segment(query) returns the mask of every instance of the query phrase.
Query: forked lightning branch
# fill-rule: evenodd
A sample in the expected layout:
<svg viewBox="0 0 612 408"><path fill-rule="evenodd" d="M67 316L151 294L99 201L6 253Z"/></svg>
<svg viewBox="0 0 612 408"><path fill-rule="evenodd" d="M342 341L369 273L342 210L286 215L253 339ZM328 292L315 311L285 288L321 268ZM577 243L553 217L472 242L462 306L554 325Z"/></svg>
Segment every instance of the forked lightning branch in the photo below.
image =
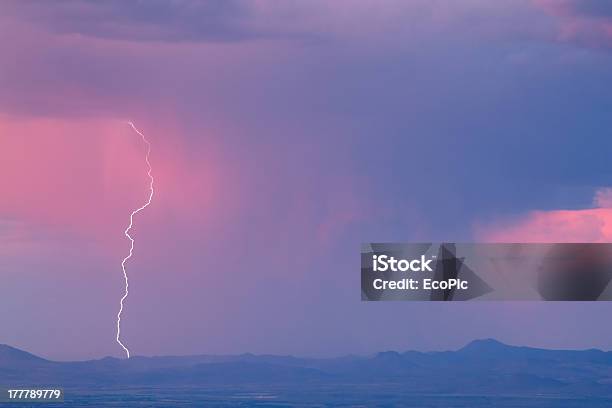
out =
<svg viewBox="0 0 612 408"><path fill-rule="evenodd" d="M147 173L149 180L149 193L148 200L140 207L132 211L130 215L129 224L123 234L129 239L130 243L129 253L123 260L121 264L123 274L125 283L125 290L120 302L120 307L117 316L117 322L116 341L124 350L128 358L130 358L130 351L120 339L121 331L121 317L123 310L125 301L129 294L129 284L128 275L126 269L126 262L132 257L135 243L134 239L130 234L134 221L134 216L149 206L152 201L154 193L154 179L152 175L152 167L150 161L151 145L143 133L137 129L133 122L127 121L128 125L141 137L147 148L145 159L148 168Z"/></svg>

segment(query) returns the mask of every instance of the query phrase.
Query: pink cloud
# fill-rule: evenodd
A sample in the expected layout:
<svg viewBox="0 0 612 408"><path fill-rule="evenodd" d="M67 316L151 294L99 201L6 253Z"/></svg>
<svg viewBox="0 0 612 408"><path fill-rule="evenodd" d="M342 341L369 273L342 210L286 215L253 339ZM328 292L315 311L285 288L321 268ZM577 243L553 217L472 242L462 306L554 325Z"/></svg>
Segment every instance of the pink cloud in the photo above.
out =
<svg viewBox="0 0 612 408"><path fill-rule="evenodd" d="M594 198L596 208L573 210L534 211L522 217L512 220L505 220L484 225L477 225L475 229L476 240L490 242L602 242L612 242L612 189L604 188L597 191Z"/></svg>
<svg viewBox="0 0 612 408"><path fill-rule="evenodd" d="M570 42L589 47L604 48L612 48L612 7L604 2L596 0L534 0L535 4L546 12L558 20L557 40L561 42Z"/></svg>
<svg viewBox="0 0 612 408"><path fill-rule="evenodd" d="M124 120L93 118L41 118L2 116L0 120L0 204L0 220L6 228L0 229L1 238L12 241L23 240L34 231L51 231L55 234L75 234L98 242L123 244L121 234L130 210L140 205L147 195L147 179L144 158L145 146ZM152 130L143 123L143 131L150 130L149 138L154 142L152 157L157 188L154 206L146 217L186 215L192 219L204 219L213 205L213 190L220 186L215 182L218 173L209 159L204 163L186 159L179 141L162 139L163 134L176 134L173 126L156 123L159 127Z"/></svg>
<svg viewBox="0 0 612 408"><path fill-rule="evenodd" d="M602 208L612 208L612 188L602 188L597 191L594 198L594 203L595 207Z"/></svg>

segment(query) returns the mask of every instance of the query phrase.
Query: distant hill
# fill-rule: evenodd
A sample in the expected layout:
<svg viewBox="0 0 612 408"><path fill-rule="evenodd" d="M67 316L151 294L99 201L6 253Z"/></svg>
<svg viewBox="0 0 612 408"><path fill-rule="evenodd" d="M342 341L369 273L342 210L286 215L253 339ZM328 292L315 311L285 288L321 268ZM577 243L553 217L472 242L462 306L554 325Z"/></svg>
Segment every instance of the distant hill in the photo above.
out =
<svg viewBox="0 0 612 408"><path fill-rule="evenodd" d="M134 357L128 360L109 358L80 362L52 362L6 345L0 346L0 383L5 382L33 385L45 385L62 384L66 387L111 386L189 386L257 384L277 385L292 384L296 386L346 384L383 384L401 388L402 392L452 394L553 395L557 396L578 395L612 397L612 353L598 350L551 350L512 346L490 339L474 341L456 351L434 352L405 352L385 351L372 356L354 356L321 359L249 354L229 356Z"/></svg>
<svg viewBox="0 0 612 408"><path fill-rule="evenodd" d="M0 344L0 368L5 368L19 366L26 364L43 364L48 361L32 354L18 349L4 344Z"/></svg>

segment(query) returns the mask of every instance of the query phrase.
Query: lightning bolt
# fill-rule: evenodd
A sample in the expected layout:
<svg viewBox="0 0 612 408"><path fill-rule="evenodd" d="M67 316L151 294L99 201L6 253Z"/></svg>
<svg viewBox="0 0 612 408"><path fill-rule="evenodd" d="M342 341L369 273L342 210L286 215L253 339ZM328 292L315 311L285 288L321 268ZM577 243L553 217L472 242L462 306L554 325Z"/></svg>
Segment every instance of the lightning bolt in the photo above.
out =
<svg viewBox="0 0 612 408"><path fill-rule="evenodd" d="M139 135L140 135L147 148L145 159L148 169L147 175L148 175L150 181L149 186L149 194L147 202L140 207L131 212L129 226L125 229L124 234L130 241L130 246L129 253L123 260L121 264L122 269L125 282L125 291L123 296L120 301L120 307L117 316L117 326L116 341L123 349L126 352L127 358L130 358L130 350L120 341L121 329L121 316L123 311L124 303L129 293L129 285L128 276L126 270L126 262L132 257L134 248L134 239L130 234L133 224L134 216L149 206L152 201L154 193L154 179L152 175L152 167L149 159L151 151L151 145L143 133L137 129L133 122L129 121L126 123Z"/></svg>

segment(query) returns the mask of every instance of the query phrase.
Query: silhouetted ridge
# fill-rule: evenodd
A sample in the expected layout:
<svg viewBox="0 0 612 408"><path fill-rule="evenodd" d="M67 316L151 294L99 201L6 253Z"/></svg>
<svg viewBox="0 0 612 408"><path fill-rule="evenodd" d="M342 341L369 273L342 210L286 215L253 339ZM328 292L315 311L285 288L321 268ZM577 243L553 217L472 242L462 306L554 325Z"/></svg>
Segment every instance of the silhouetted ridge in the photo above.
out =
<svg viewBox="0 0 612 408"><path fill-rule="evenodd" d="M27 352L4 344L0 344L0 365L4 365L14 363L37 362L46 362L49 360L46 360L33 354Z"/></svg>
<svg viewBox="0 0 612 408"><path fill-rule="evenodd" d="M504 343L498 341L494 339L488 338L490 339L483 339L475 340L469 343L458 351L461 352L484 352L488 353L495 352L501 352L516 348L515 346L508 345Z"/></svg>
<svg viewBox="0 0 612 408"><path fill-rule="evenodd" d="M98 360L71 362L52 362L9 346L0 346L0 380L13 384L45 385L58 383L77 388L121 386L126 387L180 387L241 386L274 386L291 384L302 392L305 386L326 387L335 384L371 385L398 386L404 393L442 394L499 395L504 394L574 396L602 396L612 401L612 353L595 350L551 350L508 345L493 339L475 340L457 351L425 352L410 351L401 353L387 351L368 356L349 356L338 358L313 358L249 354L217 356L208 355L190 356L134 357L130 359L105 358Z"/></svg>
<svg viewBox="0 0 612 408"><path fill-rule="evenodd" d="M380 352L376 354L376 358L381 359L391 360L400 359L402 358L402 355L396 351L383 351L385 352Z"/></svg>

